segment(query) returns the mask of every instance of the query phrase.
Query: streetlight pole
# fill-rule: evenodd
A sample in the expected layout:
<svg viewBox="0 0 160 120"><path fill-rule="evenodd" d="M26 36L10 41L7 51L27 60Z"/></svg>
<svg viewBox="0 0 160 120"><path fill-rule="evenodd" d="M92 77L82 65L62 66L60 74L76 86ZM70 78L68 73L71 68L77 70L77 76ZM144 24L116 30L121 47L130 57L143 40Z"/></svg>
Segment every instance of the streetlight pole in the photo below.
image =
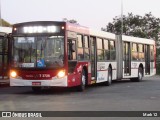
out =
<svg viewBox="0 0 160 120"><path fill-rule="evenodd" d="M0 1L0 26L2 26L2 22L1 13L1 0Z"/></svg>

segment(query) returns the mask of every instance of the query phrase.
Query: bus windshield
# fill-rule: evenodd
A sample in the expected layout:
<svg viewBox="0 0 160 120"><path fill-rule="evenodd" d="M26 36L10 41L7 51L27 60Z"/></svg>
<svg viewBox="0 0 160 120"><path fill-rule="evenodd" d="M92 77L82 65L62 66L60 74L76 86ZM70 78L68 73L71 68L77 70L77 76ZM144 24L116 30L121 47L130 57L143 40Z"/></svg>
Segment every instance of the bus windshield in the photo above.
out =
<svg viewBox="0 0 160 120"><path fill-rule="evenodd" d="M56 68L63 67L64 65L64 36L45 36L41 37L15 37L13 38L12 57L12 67L23 68Z"/></svg>

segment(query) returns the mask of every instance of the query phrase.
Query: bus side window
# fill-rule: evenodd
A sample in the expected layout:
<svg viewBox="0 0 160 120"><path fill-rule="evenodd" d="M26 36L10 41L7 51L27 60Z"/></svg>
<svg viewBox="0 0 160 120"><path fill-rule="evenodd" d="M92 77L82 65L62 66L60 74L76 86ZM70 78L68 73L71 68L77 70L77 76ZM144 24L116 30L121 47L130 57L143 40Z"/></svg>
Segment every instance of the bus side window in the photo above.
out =
<svg viewBox="0 0 160 120"><path fill-rule="evenodd" d="M84 36L84 58L85 60L89 60L90 58L90 53L89 49L90 47L89 40L89 36Z"/></svg>
<svg viewBox="0 0 160 120"><path fill-rule="evenodd" d="M110 54L110 60L115 60L116 58L116 52L115 45L115 41L110 40L109 44Z"/></svg>
<svg viewBox="0 0 160 120"><path fill-rule="evenodd" d="M78 60L84 60L84 53L83 44L84 46L83 41L83 36L81 35L77 35L77 40L78 38L77 42L78 40L78 49L77 47Z"/></svg>
<svg viewBox="0 0 160 120"><path fill-rule="evenodd" d="M100 60L104 60L104 56L103 43L103 39L101 38L97 38L97 58L100 62Z"/></svg>
<svg viewBox="0 0 160 120"><path fill-rule="evenodd" d="M138 44L138 53L139 51L138 55L139 54L138 58L140 59L138 60L144 60L144 45L142 44Z"/></svg>
<svg viewBox="0 0 160 120"><path fill-rule="evenodd" d="M104 46L105 56L105 60L109 60L110 58L109 43L110 42L106 39L104 39Z"/></svg>
<svg viewBox="0 0 160 120"><path fill-rule="evenodd" d="M135 43L133 43L132 46L132 60L138 60L138 45Z"/></svg>

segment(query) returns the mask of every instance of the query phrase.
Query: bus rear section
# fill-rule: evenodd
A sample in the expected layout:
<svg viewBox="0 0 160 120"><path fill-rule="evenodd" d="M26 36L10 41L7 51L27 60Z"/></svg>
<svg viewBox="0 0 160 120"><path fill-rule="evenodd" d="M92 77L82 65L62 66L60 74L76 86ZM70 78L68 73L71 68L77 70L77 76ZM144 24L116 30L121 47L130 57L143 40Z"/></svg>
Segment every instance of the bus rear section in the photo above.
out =
<svg viewBox="0 0 160 120"><path fill-rule="evenodd" d="M122 52L117 53L117 59L118 69L117 73L119 78L130 78L132 82L133 81L141 81L143 77L145 77L152 76L156 74L156 53L155 40L142 38L128 36L124 36L125 35L121 36L116 37L118 38L117 41L119 45L117 47L118 50ZM120 70L124 70L122 71L120 71Z"/></svg>
<svg viewBox="0 0 160 120"><path fill-rule="evenodd" d="M11 33L11 28L7 27L0 27L0 82L7 82L7 81L9 78L9 55L10 51L9 42L9 33Z"/></svg>

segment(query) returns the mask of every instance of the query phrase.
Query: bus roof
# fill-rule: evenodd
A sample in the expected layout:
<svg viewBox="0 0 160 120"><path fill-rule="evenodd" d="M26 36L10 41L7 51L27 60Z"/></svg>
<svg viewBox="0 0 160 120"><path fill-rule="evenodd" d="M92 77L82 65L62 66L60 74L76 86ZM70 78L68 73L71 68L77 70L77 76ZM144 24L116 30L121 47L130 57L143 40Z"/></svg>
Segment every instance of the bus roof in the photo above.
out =
<svg viewBox="0 0 160 120"><path fill-rule="evenodd" d="M89 34L89 35L98 37L103 38L115 40L116 38L116 34L103 31L91 29L87 28L89 27L82 26L78 24L71 23L63 21L33 21L29 22L25 22L12 25L14 26L17 26L27 24L49 24L56 23L54 24L65 25L66 23L66 30L83 34ZM122 41L135 42L135 43L150 44L155 44L155 40L151 39L142 38L130 36L124 35L122 37ZM0 32L2 32L2 30L7 33L10 33L11 32L11 28L4 27L0 27Z"/></svg>
<svg viewBox="0 0 160 120"><path fill-rule="evenodd" d="M123 35L122 37L122 41L135 42L136 43L149 44L155 44L155 40L151 39L142 38L130 36Z"/></svg>
<svg viewBox="0 0 160 120"><path fill-rule="evenodd" d="M115 34L107 32L95 30L94 29L90 29L90 35L93 36L101 37L109 39L115 39L116 35L115 37Z"/></svg>
<svg viewBox="0 0 160 120"><path fill-rule="evenodd" d="M26 25L42 25L55 24L64 24L66 22L60 21L31 21L27 22L24 22L13 24L13 28L15 26L20 26L23 25L21 26Z"/></svg>
<svg viewBox="0 0 160 120"><path fill-rule="evenodd" d="M124 35L122 35L122 41L134 42L136 43L149 44L153 44L151 45L155 44L155 40L151 39L136 37ZM112 40L116 39L116 34L111 33L103 31L101 31L90 29L89 32L90 30L90 35L91 35L95 36L109 39L114 39Z"/></svg>

